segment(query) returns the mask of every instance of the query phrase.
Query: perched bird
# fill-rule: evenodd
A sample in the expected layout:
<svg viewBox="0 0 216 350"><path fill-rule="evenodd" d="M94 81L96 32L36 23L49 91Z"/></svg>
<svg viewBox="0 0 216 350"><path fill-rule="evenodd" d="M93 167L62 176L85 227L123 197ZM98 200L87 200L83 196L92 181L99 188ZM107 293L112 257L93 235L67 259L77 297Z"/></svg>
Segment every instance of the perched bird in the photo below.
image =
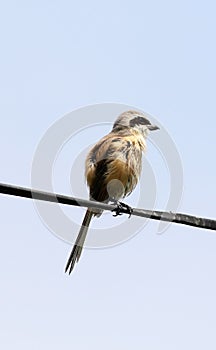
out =
<svg viewBox="0 0 216 350"><path fill-rule="evenodd" d="M90 199L107 203L110 201L117 203L116 214L119 214L118 206L122 206L128 208L128 212L131 213L130 207L118 201L130 194L134 189L140 177L142 164L142 152L146 150L146 139L150 130L151 131L159 129L156 125L152 125L143 113L135 111L126 111L117 118L110 133L97 142L89 152L86 159L85 168L85 175L90 194ZM87 208L79 233L66 265L65 271L71 273L74 267L75 263L79 261L90 222L93 216L101 216L102 210Z"/></svg>

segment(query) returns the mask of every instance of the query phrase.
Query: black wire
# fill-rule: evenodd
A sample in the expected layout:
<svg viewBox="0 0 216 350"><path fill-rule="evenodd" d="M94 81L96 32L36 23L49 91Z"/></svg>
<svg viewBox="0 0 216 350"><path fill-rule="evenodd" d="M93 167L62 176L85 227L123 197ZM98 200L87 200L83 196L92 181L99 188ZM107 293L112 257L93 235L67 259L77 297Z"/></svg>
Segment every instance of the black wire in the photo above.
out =
<svg viewBox="0 0 216 350"><path fill-rule="evenodd" d="M92 201L71 197L64 195L26 188L7 184L0 184L0 193L2 194L20 197L51 202L64 204L67 205L96 208L99 209L112 211L116 209L115 205L101 203L101 202ZM188 225L204 229L216 230L216 220L192 216L192 215L168 212L147 210L143 209L133 208L132 215L148 218L155 220L159 220L163 221L174 222L180 224ZM125 213L128 214L128 210L122 206L121 213Z"/></svg>

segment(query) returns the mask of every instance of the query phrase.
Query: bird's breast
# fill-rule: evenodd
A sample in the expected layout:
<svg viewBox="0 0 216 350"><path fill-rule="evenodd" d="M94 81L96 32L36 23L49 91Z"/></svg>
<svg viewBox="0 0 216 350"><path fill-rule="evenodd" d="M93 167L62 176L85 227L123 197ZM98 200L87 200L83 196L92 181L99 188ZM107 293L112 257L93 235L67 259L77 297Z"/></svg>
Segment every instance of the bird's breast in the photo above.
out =
<svg viewBox="0 0 216 350"><path fill-rule="evenodd" d="M87 182L90 188L90 193L93 198L101 201L106 200L111 197L117 199L124 197L132 192L138 182L141 171L143 145L141 144L139 139L133 135L122 136L114 135L111 137L105 137L95 145L88 155L86 163L86 174Z"/></svg>

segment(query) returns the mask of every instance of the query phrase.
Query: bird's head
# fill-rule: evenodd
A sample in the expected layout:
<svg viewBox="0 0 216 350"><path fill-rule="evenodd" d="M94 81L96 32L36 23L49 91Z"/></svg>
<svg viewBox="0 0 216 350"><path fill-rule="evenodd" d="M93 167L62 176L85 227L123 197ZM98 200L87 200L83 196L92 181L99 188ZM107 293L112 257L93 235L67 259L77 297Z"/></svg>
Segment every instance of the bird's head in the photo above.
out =
<svg viewBox="0 0 216 350"><path fill-rule="evenodd" d="M116 132L128 129L133 129L137 131L142 134L145 138L148 136L149 131L151 131L159 129L159 127L155 125L151 124L151 123L146 117L143 113L136 111L126 111L119 115L114 124L113 127L112 132Z"/></svg>

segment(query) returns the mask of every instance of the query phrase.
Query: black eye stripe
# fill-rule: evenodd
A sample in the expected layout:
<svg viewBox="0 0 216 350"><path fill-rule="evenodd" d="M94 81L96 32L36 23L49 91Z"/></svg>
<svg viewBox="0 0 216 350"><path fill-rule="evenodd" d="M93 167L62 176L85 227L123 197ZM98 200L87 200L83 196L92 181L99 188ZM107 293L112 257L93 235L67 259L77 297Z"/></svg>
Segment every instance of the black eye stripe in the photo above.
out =
<svg viewBox="0 0 216 350"><path fill-rule="evenodd" d="M139 116L137 117L136 117L130 120L130 127L134 127L136 125L151 125L150 121L147 118Z"/></svg>

